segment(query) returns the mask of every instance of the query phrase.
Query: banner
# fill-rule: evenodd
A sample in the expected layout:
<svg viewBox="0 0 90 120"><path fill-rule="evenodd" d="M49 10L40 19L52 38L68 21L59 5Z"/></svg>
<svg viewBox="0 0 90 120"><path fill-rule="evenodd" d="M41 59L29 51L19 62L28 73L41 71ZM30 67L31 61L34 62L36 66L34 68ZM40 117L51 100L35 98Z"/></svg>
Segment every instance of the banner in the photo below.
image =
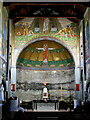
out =
<svg viewBox="0 0 90 120"><path fill-rule="evenodd" d="M76 84L76 91L80 91L80 84Z"/></svg>

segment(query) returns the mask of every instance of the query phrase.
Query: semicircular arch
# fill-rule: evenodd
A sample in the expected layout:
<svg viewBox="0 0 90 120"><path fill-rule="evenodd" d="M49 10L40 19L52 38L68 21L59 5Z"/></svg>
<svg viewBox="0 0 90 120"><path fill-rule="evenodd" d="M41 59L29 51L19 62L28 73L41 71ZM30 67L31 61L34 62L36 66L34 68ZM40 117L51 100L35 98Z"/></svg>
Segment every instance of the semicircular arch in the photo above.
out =
<svg viewBox="0 0 90 120"><path fill-rule="evenodd" d="M41 37L40 37L33 39L28 42L23 46L19 49L17 54L16 59L15 65L16 65L18 58L22 51L29 45L35 42L45 40L46 39L47 40L54 41L62 45L63 46L68 50L72 57L74 61L75 64L75 57L69 46L66 44L64 44L66 43L61 40L53 37L43 36Z"/></svg>
<svg viewBox="0 0 90 120"><path fill-rule="evenodd" d="M16 60L16 66L17 66L17 60L18 60L19 56L27 46L28 47L30 45L34 43L39 41L44 41L44 40L47 40L47 41L54 41L56 43L60 44L61 45L68 51L68 53L70 54L73 61L72 62L67 63L67 66L68 64L72 64L74 62L74 65L75 65L75 60L74 60L74 57L69 48L68 49L66 44L58 39L56 39L52 37L46 37L44 36L44 37L40 37L32 40L32 41L30 41L27 43L21 48L20 51L18 52L18 56ZM50 67L49 69L45 69L45 70L61 70L62 68L58 67L58 69L57 68L53 68L51 69ZM71 68L65 67L64 69L71 69ZM60 66L59 63L58 63L59 61L57 63L56 62L54 62L56 64L58 63L59 66ZM39 68L33 70L39 70ZM41 62L38 63L37 64L41 64ZM32 70L33 68L32 69L31 68L29 68L30 69ZM44 70L44 69L41 69L41 70ZM25 68L28 69L28 68ZM61 65L63 65L61 64ZM24 68L22 67L24 69ZM51 63L50 63L51 64ZM32 65L31 65L32 66ZM37 66L37 65L36 65ZM39 65L38 65L39 66ZM55 65L56 66L56 65ZM70 66L70 65L69 65Z"/></svg>

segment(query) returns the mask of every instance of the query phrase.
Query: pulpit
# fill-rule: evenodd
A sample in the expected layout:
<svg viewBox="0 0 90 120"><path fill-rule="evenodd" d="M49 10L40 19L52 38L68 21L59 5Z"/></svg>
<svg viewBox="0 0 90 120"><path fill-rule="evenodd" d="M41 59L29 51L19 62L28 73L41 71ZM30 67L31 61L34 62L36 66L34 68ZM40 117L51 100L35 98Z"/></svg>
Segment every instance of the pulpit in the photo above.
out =
<svg viewBox="0 0 90 120"><path fill-rule="evenodd" d="M36 111L57 111L59 107L59 103L58 100L46 100L48 101L42 100L33 100L33 110Z"/></svg>

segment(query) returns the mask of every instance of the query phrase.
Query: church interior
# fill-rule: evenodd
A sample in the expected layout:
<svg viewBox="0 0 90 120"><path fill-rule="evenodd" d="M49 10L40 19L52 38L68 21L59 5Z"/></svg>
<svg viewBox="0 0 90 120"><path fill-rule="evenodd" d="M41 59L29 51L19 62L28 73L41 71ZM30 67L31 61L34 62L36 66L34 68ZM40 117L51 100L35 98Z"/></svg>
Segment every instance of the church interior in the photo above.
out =
<svg viewBox="0 0 90 120"><path fill-rule="evenodd" d="M90 106L90 2L22 2L22 0L19 2L12 2L0 1L0 54L0 112L2 120L10 119L11 120L19 120L18 116L23 120L57 120L61 119L70 120L73 118L75 120L89 120L90 118L89 112Z"/></svg>

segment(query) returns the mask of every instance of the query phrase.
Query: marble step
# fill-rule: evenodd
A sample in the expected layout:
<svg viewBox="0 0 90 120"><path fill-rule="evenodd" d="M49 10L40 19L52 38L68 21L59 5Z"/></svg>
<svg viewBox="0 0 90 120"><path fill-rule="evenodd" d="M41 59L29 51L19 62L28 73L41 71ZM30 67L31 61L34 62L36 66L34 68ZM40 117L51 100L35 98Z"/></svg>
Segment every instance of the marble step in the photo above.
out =
<svg viewBox="0 0 90 120"><path fill-rule="evenodd" d="M34 120L58 120L58 117L38 117Z"/></svg>

